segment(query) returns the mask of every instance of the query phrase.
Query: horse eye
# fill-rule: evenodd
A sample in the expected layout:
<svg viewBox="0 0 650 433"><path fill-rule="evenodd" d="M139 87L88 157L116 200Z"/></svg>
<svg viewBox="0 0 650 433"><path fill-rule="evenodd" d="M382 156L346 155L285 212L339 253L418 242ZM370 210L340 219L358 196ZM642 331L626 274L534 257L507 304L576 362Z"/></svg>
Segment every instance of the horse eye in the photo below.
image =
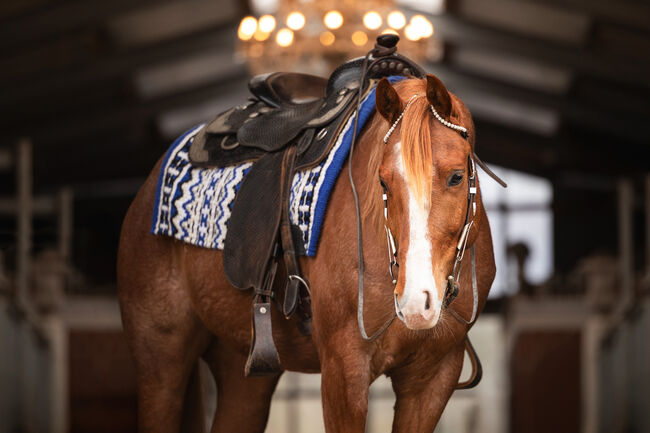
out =
<svg viewBox="0 0 650 433"><path fill-rule="evenodd" d="M453 173L448 179L447 181L447 185L451 187L451 186L455 186L459 185L462 181L464 176L460 173Z"/></svg>

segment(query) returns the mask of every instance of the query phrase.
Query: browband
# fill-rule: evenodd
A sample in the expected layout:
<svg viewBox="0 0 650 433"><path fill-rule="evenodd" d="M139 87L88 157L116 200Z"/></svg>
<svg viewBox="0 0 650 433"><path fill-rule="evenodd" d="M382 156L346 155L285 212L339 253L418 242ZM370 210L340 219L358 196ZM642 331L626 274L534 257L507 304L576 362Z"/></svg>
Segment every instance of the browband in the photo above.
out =
<svg viewBox="0 0 650 433"><path fill-rule="evenodd" d="M430 109L435 118L444 126L459 132L466 140L468 137L468 132L466 128L460 125L448 121L441 117L432 105L430 105ZM479 158L475 152L473 152L472 156L478 166L480 166L485 172L490 177L503 187L507 189L507 183L504 181L497 175ZM386 144L399 123L403 117L406 111L413 101L413 100L420 95L416 94L409 99L400 115L391 126L384 137L383 141Z"/></svg>

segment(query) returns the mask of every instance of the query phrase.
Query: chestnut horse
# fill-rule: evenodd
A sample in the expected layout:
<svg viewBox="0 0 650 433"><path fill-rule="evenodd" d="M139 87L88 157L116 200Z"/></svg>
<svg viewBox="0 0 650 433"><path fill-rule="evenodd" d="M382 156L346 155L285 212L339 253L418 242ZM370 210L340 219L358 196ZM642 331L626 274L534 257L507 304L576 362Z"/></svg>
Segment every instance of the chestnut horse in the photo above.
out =
<svg viewBox="0 0 650 433"><path fill-rule="evenodd" d="M326 432L365 432L369 385L382 373L391 378L396 397L393 432L432 432L457 384L463 363L464 341L470 326L454 318L444 303L446 281L456 257L456 247L468 207L468 159L473 155L474 129L469 110L432 75L424 79L406 79L393 85L382 79L376 89L376 110L362 131L352 158L352 170L361 201L365 271L365 326L371 333L394 315L395 303L404 320L393 322L380 337L370 343L361 338L357 320L357 293L358 271L355 212L348 176L340 175L331 195L316 257L301 257L300 266L311 287L313 313L312 336L302 336L296 326L296 317L286 321L279 311L272 311L273 335L284 370L311 373L322 372L322 401ZM140 432L202 431L204 419L197 363L199 357L207 361L216 382L219 397L211 432L262 432L266 428L271 398L279 377L243 377L251 336L251 294L231 287L224 276L221 252L188 245L173 239L149 234L157 178L161 165L159 161L127 212L122 229L118 262L119 297L125 333L135 361L138 385L138 423ZM491 234L479 192L476 196L477 209L467 242L476 252L479 312L483 307L495 274ZM453 304L455 313L469 320L474 307L470 255L465 255L460 275L460 292ZM387 191L388 220L398 251L399 272L393 285L388 268L382 187ZM432 107L451 123L467 128L467 139L434 117ZM397 126L385 144L382 139L393 124Z"/></svg>

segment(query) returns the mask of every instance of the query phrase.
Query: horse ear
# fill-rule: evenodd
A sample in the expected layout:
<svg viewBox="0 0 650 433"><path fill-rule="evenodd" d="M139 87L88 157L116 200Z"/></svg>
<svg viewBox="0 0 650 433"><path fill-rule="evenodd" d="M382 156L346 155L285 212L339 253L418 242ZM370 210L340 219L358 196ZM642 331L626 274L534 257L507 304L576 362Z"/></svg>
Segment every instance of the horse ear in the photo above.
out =
<svg viewBox="0 0 650 433"><path fill-rule="evenodd" d="M403 104L397 92L388 80L384 77L379 82L376 88L376 110L392 125L399 116L403 109Z"/></svg>
<svg viewBox="0 0 650 433"><path fill-rule="evenodd" d="M452 102L449 93L441 81L433 75L429 74L427 76L427 89L426 93L428 102L429 102L443 119L448 119L451 113Z"/></svg>

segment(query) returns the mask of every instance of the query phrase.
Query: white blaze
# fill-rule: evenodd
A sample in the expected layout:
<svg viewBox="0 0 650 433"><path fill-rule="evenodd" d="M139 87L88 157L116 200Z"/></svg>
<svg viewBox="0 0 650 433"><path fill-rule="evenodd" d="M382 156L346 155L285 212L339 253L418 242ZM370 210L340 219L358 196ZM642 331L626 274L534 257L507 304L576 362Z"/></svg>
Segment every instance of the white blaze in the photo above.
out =
<svg viewBox="0 0 650 433"><path fill-rule="evenodd" d="M407 180L401 154L401 142L398 142L395 147L398 154L397 161L397 169L407 185L409 217L409 243L406 255L405 283L404 292L399 302L403 315L420 313L424 308L426 301L425 291L430 292L430 308L434 311L440 311L441 301L438 297L438 293L433 273L431 243L428 230L428 216L430 209L430 203L427 199L425 203L418 203L414 192Z"/></svg>

